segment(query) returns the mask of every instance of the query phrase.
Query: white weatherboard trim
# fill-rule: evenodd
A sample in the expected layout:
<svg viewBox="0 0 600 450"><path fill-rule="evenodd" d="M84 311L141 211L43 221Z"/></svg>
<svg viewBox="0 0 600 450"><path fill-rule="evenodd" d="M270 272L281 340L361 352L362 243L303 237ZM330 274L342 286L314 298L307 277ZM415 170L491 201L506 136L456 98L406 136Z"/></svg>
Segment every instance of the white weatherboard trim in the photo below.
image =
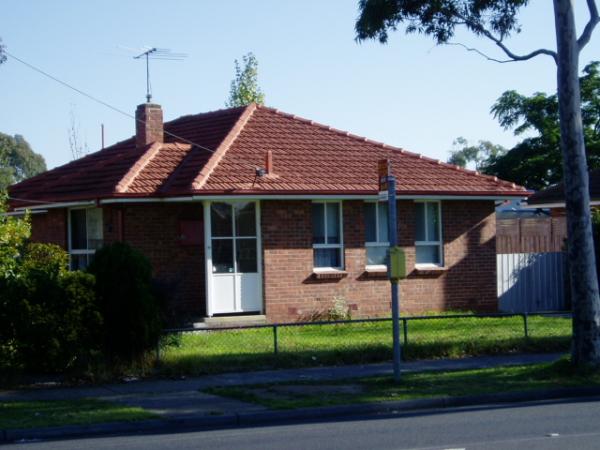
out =
<svg viewBox="0 0 600 450"><path fill-rule="evenodd" d="M50 203L46 203L39 205L28 206L15 208L15 211L35 210L42 209L46 210L53 208L67 208L76 207L95 206L97 201L91 200L90 201L70 202Z"/></svg>
<svg viewBox="0 0 600 450"><path fill-rule="evenodd" d="M205 293L206 313L208 317L212 317L212 263L212 247L211 242L210 219L210 201L203 201L204 231L205 266Z"/></svg>
<svg viewBox="0 0 600 450"><path fill-rule="evenodd" d="M110 204L145 203L163 203L186 202L217 201L246 200L360 200L378 201L378 194L347 194L343 195L329 194L293 194L289 195L281 194L274 195L256 194L236 194L234 195L202 195L171 197L110 198L106 199L72 202L42 203L38 205L19 207L15 208L15 211L62 208ZM490 196L438 195L397 195L397 200L465 200L470 201L485 200L504 201L518 199L524 199L528 196ZM533 206L531 208L550 207L546 205ZM590 203L594 205L600 204L600 201ZM565 205L555 204L559 207Z"/></svg>
<svg viewBox="0 0 600 450"><path fill-rule="evenodd" d="M523 209L524 208L531 209L535 209L558 208L565 208L565 203L563 202L558 202L554 203L548 203L534 204L530 205L525 203L526 204L522 204ZM600 205L600 200L593 200L589 202L591 206L595 206Z"/></svg>
<svg viewBox="0 0 600 450"><path fill-rule="evenodd" d="M46 209L40 210L41 209L34 210L30 210L26 209L24 210L20 210L12 212L1 213L0 216L11 217L11 216L22 217L29 213L29 214L33 215L40 214L44 214L48 212Z"/></svg>
<svg viewBox="0 0 600 450"><path fill-rule="evenodd" d="M363 200L378 201L378 194L347 194L343 195L329 194L292 194L288 195L282 194L275 195L255 194L235 194L233 195L201 195L174 197L114 198L100 200L100 204L129 203L158 203L206 201L255 200ZM499 201L512 200L522 198L526 198L526 195L521 196L465 196L443 195L397 195L397 199L402 200L414 200L419 199L428 200L492 200Z"/></svg>

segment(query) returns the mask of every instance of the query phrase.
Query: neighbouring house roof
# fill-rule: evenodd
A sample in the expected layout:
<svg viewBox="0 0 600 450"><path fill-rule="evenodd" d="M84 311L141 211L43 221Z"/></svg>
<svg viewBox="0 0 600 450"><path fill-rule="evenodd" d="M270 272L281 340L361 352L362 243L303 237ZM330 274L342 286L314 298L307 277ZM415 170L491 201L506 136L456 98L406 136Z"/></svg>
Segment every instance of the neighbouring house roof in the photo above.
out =
<svg viewBox="0 0 600 450"><path fill-rule="evenodd" d="M527 200L527 205L542 208L565 208L564 183L562 182L550 186L531 195ZM590 199L592 203L599 204L600 202L600 168L589 172L589 187Z"/></svg>
<svg viewBox="0 0 600 450"><path fill-rule="evenodd" d="M165 123L165 143L156 143L136 149L135 138L131 138L12 186L8 190L12 200L12 207L26 206L35 202L61 202L126 197L167 197L193 195L227 195L254 194L284 196L288 194L376 194L378 189L377 178L377 161L384 158L391 160L399 194L411 195L510 196L526 197L529 193L521 186L370 140L267 107L252 105L183 117ZM256 177L256 168L265 167L265 158L268 151L272 153L273 173L263 177Z"/></svg>

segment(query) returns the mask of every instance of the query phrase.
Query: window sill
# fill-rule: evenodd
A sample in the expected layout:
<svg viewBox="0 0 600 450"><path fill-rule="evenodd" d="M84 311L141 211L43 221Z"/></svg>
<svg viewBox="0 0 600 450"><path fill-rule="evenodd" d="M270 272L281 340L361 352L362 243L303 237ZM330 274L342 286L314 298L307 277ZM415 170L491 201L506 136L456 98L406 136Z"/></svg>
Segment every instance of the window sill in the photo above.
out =
<svg viewBox="0 0 600 450"><path fill-rule="evenodd" d="M387 278L388 274L388 270L387 266L381 265L377 265L379 266L366 266L365 269L365 273L367 277L380 278Z"/></svg>
<svg viewBox="0 0 600 450"><path fill-rule="evenodd" d="M322 269L314 268L313 271L313 277L320 280L327 279L340 279L348 275L345 270L337 269Z"/></svg>
<svg viewBox="0 0 600 450"><path fill-rule="evenodd" d="M414 269L417 274L440 274L445 272L449 269L445 266L441 266L430 264L423 264L421 265L415 265L415 269Z"/></svg>

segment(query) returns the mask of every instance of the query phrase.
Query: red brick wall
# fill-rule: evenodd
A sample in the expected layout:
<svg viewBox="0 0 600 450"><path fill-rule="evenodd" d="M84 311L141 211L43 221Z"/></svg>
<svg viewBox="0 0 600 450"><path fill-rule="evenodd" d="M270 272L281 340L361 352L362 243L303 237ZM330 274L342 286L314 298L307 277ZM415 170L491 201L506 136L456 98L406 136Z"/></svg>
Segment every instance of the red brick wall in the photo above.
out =
<svg viewBox="0 0 600 450"><path fill-rule="evenodd" d="M265 306L268 318L274 321L297 320L332 306L334 298L343 298L351 309L354 317L376 316L390 314L390 283L384 278L374 278L365 272L366 255L364 244L363 201L347 201L343 202L345 269L347 274L343 279L317 280L313 275L313 254L310 233L304 232L311 229L311 201L264 201L261 208L264 257ZM497 306L496 289L495 222L494 205L493 201L442 201L442 220L446 271L419 272L415 271L414 231L415 227L414 205L413 201L399 201L398 206L399 243L406 250L409 275L401 284L401 311L405 313L454 309L495 310Z"/></svg>
<svg viewBox="0 0 600 450"><path fill-rule="evenodd" d="M31 240L35 242L50 243L55 244L67 249L67 213L65 209L49 209L46 213L38 214L33 214L31 217L32 229Z"/></svg>
<svg viewBox="0 0 600 450"><path fill-rule="evenodd" d="M298 320L312 313L330 308L335 297L343 298L352 309L353 317L370 317L390 314L390 283L385 278L369 276L365 271L363 201L347 201L343 202L345 267L347 274L343 279L318 280L313 277L313 260L310 201L263 201L261 205L265 311L270 321ZM496 262L494 205L492 201L442 201L444 251L446 271L419 273L414 268L414 202L401 200L398 204L399 243L406 251L409 277L401 282L401 309L402 313L452 309L495 310L497 306L496 293ZM181 222L198 224L198 233L202 233L202 207L199 203L183 204L149 204L103 206L105 242L111 242L123 238L146 255L151 261L155 276L169 299L169 310L174 323L185 323L205 315L205 273L203 240L193 245L183 245L180 229ZM67 223L65 210L51 210L46 214L33 216L33 240L56 243L66 248Z"/></svg>
<svg viewBox="0 0 600 450"><path fill-rule="evenodd" d="M182 221L194 221L198 226L197 232L203 236L204 231L202 227L203 212L201 203L179 204L129 205L122 207L104 208L105 240L110 242L119 239L119 214L122 214L122 235L125 241L129 243L147 256L152 264L154 275L168 301L168 310L172 323L187 323L205 316L205 272L203 239L197 245L187 245L182 238L180 227Z"/></svg>

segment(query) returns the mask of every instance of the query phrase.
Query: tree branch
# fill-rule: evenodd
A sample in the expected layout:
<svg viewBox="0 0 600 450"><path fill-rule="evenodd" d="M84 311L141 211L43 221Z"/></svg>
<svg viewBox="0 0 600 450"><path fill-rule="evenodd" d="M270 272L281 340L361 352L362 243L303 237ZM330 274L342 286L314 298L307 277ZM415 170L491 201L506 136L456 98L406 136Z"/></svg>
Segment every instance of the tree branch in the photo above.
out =
<svg viewBox="0 0 600 450"><path fill-rule="evenodd" d="M465 22L466 26L479 33L491 40L499 47L503 50L506 55L513 61L523 61L528 60L540 55L547 55L552 57L557 64L557 52L547 49L539 49L524 55L518 55L512 52L502 41L502 39L495 36L488 30L479 23L474 22L467 17L457 13L457 17L458 17ZM497 60L489 57L486 55L482 55L489 59L498 62L509 62L507 61ZM591 2L595 7L595 0L587 0L589 6Z"/></svg>
<svg viewBox="0 0 600 450"><path fill-rule="evenodd" d="M481 51L475 48L469 47L464 44L460 43L451 42L447 42L446 45L460 46L461 47L468 51L476 53L488 60L491 61L504 64L504 63L508 63L515 62L518 60L512 59L500 60L489 56Z"/></svg>
<svg viewBox="0 0 600 450"><path fill-rule="evenodd" d="M600 23L600 18L595 0L587 0L587 3L590 14L590 18L577 42L578 46L578 50L581 51L589 41L592 35L594 29L597 24Z"/></svg>

